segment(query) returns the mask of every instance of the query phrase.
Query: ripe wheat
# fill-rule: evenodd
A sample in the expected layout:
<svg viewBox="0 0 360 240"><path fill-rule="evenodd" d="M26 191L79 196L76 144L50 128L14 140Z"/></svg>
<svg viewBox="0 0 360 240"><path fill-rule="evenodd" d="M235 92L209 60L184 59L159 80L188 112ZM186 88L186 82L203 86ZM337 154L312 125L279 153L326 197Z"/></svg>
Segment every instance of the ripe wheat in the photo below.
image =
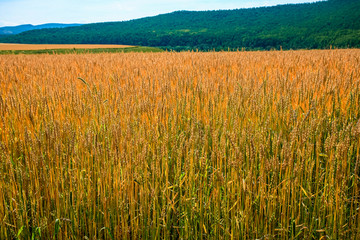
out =
<svg viewBox="0 0 360 240"><path fill-rule="evenodd" d="M147 53L60 55L12 55L0 56L0 239L18 238L97 239L347 239L360 239L359 149L360 145L360 50L328 50L322 51L188 53Z"/></svg>

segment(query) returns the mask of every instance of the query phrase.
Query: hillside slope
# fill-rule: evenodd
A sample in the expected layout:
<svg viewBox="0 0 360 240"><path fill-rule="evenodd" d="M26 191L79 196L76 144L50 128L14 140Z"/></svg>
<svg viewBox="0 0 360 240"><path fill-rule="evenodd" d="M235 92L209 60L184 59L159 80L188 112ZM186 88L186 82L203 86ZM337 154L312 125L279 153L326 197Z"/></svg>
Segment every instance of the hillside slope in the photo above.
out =
<svg viewBox="0 0 360 240"><path fill-rule="evenodd" d="M52 23L47 23L49 24L33 25L29 24L14 26L4 27L0 27L0 35L8 35L17 34L23 32L37 29L54 28L62 28L69 27L80 26L83 24L70 24Z"/></svg>
<svg viewBox="0 0 360 240"><path fill-rule="evenodd" d="M129 21L89 24L70 28L37 30L26 32L10 37L1 39L2 42L27 43L70 43L115 44L154 46L172 49L199 49L199 50L236 48L261 49L281 48L285 49L314 48L329 48L330 46L342 48L349 47L360 47L360 0L330 0L315 3L282 5L277 6L247 9L208 11L181 11Z"/></svg>

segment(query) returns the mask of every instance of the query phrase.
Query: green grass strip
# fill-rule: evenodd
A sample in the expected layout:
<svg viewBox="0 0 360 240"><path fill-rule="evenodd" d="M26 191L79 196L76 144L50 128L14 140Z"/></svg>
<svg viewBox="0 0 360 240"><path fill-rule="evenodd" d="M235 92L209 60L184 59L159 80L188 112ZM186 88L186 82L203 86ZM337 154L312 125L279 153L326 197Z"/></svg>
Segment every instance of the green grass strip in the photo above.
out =
<svg viewBox="0 0 360 240"><path fill-rule="evenodd" d="M85 49L75 49L77 48L69 49L53 49L31 50L4 50L0 51L0 55L5 55L32 54L75 54L96 53L118 53L139 52L163 52L164 50L158 48L152 47L147 47L135 46L137 47L115 48L107 48Z"/></svg>

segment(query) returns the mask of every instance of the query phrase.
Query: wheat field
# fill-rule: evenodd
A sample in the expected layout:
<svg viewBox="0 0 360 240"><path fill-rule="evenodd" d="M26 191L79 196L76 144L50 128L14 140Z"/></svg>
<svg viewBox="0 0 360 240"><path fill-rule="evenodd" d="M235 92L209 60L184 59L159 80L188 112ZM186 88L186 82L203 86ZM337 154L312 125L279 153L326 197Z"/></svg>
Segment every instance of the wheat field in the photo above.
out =
<svg viewBox="0 0 360 240"><path fill-rule="evenodd" d="M108 54L31 55L0 55L0 239L360 239L360 152L360 50L279 51L265 52L183 52Z"/></svg>
<svg viewBox="0 0 360 240"><path fill-rule="evenodd" d="M110 45L90 44L22 44L4 43L0 43L0 51L15 50L13 51L20 50L33 50L62 49L91 49L110 48L124 48L131 47L133 46L125 45Z"/></svg>

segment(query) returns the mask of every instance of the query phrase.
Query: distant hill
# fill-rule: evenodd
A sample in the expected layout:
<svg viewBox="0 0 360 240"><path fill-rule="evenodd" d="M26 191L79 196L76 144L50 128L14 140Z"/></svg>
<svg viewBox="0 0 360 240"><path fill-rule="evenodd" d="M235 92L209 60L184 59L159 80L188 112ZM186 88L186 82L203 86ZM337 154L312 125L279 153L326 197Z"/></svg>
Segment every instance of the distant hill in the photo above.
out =
<svg viewBox="0 0 360 240"><path fill-rule="evenodd" d="M80 26L83 24L69 24L51 23L47 23L49 24L35 25L28 24L24 25L13 26L7 27L0 27L0 36L18 34L22 32L38 29L51 28L62 28L69 27Z"/></svg>
<svg viewBox="0 0 360 240"><path fill-rule="evenodd" d="M26 43L77 43L118 44L152 46L178 50L185 49L192 49L207 50L211 49L222 50L241 48L252 49L304 49L327 48L331 46L340 48L355 47L360 47L360 0L330 0L312 3L281 5L276 6L246 9L209 11L181 11L128 21L88 24L77 27L58 29L48 29L28 31L13 36L0 39L3 42Z"/></svg>

